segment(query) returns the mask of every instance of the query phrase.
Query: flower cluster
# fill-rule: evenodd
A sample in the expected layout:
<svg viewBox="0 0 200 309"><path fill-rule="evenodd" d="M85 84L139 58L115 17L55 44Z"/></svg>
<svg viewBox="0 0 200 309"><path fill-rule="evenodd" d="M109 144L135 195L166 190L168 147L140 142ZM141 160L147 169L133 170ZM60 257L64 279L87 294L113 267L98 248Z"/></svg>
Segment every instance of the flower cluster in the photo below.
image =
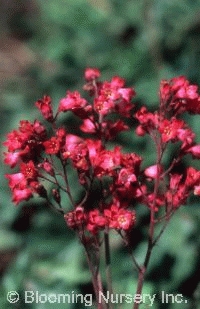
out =
<svg viewBox="0 0 200 309"><path fill-rule="evenodd" d="M119 230L130 230L135 222L135 212L127 210L121 207L118 207L115 203L104 209L102 214L98 209L90 210L87 214L83 207L78 206L75 210L68 213L64 215L67 225L72 228L84 230L85 228L93 234L97 233L99 229L109 228Z"/></svg>
<svg viewBox="0 0 200 309"><path fill-rule="evenodd" d="M32 123L26 120L20 121L19 128L9 133L3 145L7 147L4 162L12 168L18 168L17 172L7 176L15 204L28 200L36 194L47 199L48 203L58 203L58 209L64 211L64 218L68 226L79 231L87 231L94 235L104 229L112 229L130 231L136 222L136 214L133 208L137 201L145 205L152 211L158 213L161 209L166 216L185 203L190 193L200 195L200 172L192 167L187 167L179 173L177 167L185 155L190 154L195 158L200 159L200 145L195 143L195 134L180 116L184 113L200 114L200 99L197 86L189 83L184 76L161 82L160 91L160 101L159 110L150 113L144 105L136 111L132 100L135 95L135 90L125 86L125 80L118 76L113 77L110 81L101 82L99 69L89 67L85 72L85 84L83 88L92 100L87 100L77 91L68 91L65 97L61 99L54 114L50 96L45 96L36 102L36 104L48 126L36 120ZM112 149L108 148L108 143L116 138L117 134L129 129L127 120L134 117L138 122L135 134L142 136L149 134L155 144L156 161L154 165L142 169L143 158L135 153L124 153L122 147L117 145ZM65 127L56 125L60 114L72 112L81 122L78 135L73 134ZM76 169L78 182L85 194L81 201L76 201L71 192L71 187L75 185L68 182L68 168ZM162 162L163 155L169 143L177 143L178 151L176 156L166 167ZM89 199L94 183L98 184L101 192L99 200L90 206ZM67 212L63 210L60 190L67 194L72 205L73 209ZM51 194L45 186L45 182L50 182L52 186Z"/></svg>
<svg viewBox="0 0 200 309"><path fill-rule="evenodd" d="M188 154L192 154L193 158L198 159L200 158L200 145L195 143L195 134L183 119L179 118L186 112L194 114L200 114L200 96L198 93L198 87L195 85L190 85L188 80L184 77L180 76L167 81L163 80L160 86L160 102L159 109L153 113L148 111L145 106L142 107L134 114L139 123L136 129L136 133L140 136L147 134L149 134L157 146L158 156L157 164L149 167L145 170L145 175L152 179L160 178L160 182L164 181L168 184L163 194L160 196L158 205L164 204L169 209L176 208L186 203L188 197L191 192L197 195L200 195L200 171L199 171L192 167L187 167L178 174L176 170L178 165L183 157ZM169 143L178 143L178 151L177 155L167 168L161 165L161 159Z"/></svg>

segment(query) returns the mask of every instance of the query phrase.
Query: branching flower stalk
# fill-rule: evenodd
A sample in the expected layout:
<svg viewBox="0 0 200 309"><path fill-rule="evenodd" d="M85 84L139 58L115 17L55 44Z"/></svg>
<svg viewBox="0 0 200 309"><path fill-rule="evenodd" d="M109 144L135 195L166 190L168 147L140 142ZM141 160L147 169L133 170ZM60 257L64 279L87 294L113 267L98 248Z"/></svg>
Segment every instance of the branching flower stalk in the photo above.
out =
<svg viewBox="0 0 200 309"><path fill-rule="evenodd" d="M57 110L54 115L51 99L48 95L35 102L44 119L43 123L36 119L33 123L27 120L21 120L18 128L8 134L4 145L6 149L4 162L16 172L6 175L12 194L12 201L17 205L22 202L26 202L37 195L46 200L47 204L61 214L66 225L75 231L77 236L85 251L89 269L91 274L96 300L96 308L101 309L115 309L111 299L101 298L101 294L109 295L114 294L112 280L111 261L110 230L116 231L126 246L138 274L138 284L136 293L141 295L145 278L153 248L158 242L175 212L183 205L187 204L188 197L192 194L200 195L200 171L191 166L179 168L185 156L192 155L192 159L200 159L200 145L195 142L195 134L182 117L184 113L200 114L200 97L197 85L191 85L187 79L183 76L161 81L160 90L160 104L157 111L151 112L144 106L139 108L131 102L136 94L134 88L126 87L124 78L115 75L110 81L100 81L100 71L95 68L86 68L85 73L85 83L83 87L91 99L87 100L77 91L67 92L65 97L60 100ZM110 150L110 141L114 142L117 135L130 129L128 123L131 118L138 122L135 132L140 137L147 135L152 139L155 149L155 164L145 167L145 158L134 152L124 154L122 146L118 145ZM130 235L134 234L134 228L137 223L136 203L145 208L149 211L149 228L147 238L147 247L143 262L139 264L132 249L132 240ZM69 132L67 127L57 125L61 114L72 112L81 122L76 135ZM177 153L171 162L165 163L164 156L169 144L177 144ZM77 183L70 183L69 173L72 169L77 174ZM79 187L82 198L78 201L72 190L74 186ZM103 276L100 272L100 261L106 270L106 282L102 281ZM95 201L90 200L96 186L98 189L98 194ZM139 309L140 303L134 302L133 309ZM105 250L104 263L100 253L103 248ZM161 225L159 233L156 228L157 224Z"/></svg>
<svg viewBox="0 0 200 309"><path fill-rule="evenodd" d="M154 189L153 192L154 198L150 212L149 228L148 237L148 242L147 249L143 264L139 266L138 275L138 282L136 294L141 295L142 295L142 292L145 276L150 259L152 252L153 248L161 235L164 231L165 227L165 223L163 226L162 232L160 232L160 236L158 234L157 239L154 238L155 232L156 217L155 219L156 211L155 212L156 207L156 202L159 197L159 186L162 180L161 178L162 170L161 172L162 159L164 152L165 145L163 145L162 141L161 136L157 134L157 131L152 133L151 135L154 142L156 151L156 164L154 168L156 169L154 185ZM133 306L133 309L138 309L140 304L139 302L135 302ZM163 107L161 106L159 115L158 116L159 119L162 119L162 114L163 110L162 109Z"/></svg>

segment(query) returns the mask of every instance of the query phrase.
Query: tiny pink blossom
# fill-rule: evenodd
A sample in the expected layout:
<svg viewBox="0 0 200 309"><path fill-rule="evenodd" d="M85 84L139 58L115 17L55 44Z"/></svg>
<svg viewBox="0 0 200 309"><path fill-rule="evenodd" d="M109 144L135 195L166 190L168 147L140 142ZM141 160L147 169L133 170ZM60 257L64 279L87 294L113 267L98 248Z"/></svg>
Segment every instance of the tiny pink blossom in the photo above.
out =
<svg viewBox="0 0 200 309"><path fill-rule="evenodd" d="M192 154L195 158L200 158L200 144L197 144L197 145L190 147L187 151L187 152Z"/></svg>
<svg viewBox="0 0 200 309"><path fill-rule="evenodd" d="M196 186L194 186L194 195L200 195L200 185Z"/></svg>
<svg viewBox="0 0 200 309"><path fill-rule="evenodd" d="M145 175L146 176L150 178L155 179L158 175L160 173L161 167L157 165L152 165L145 169L144 173Z"/></svg>
<svg viewBox="0 0 200 309"><path fill-rule="evenodd" d="M93 122L89 119L85 119L84 118L83 123L80 127L81 130L86 133L94 133L96 132L96 128L95 127L94 122Z"/></svg>
<svg viewBox="0 0 200 309"><path fill-rule="evenodd" d="M20 152L6 152L8 153L4 153L5 158L4 159L4 163L8 165L10 165L11 168L15 167L19 161L20 157Z"/></svg>
<svg viewBox="0 0 200 309"><path fill-rule="evenodd" d="M12 200L16 205L25 200L27 201L28 200L32 197L32 193L31 189L27 188L20 189L16 188L13 191L13 198Z"/></svg>
<svg viewBox="0 0 200 309"><path fill-rule="evenodd" d="M77 91L72 92L68 91L66 97L61 99L59 105L58 111L61 112L66 112L64 111L72 110L80 108L84 108L86 106L87 102L84 98L81 98L80 93Z"/></svg>
<svg viewBox="0 0 200 309"><path fill-rule="evenodd" d="M100 77L100 71L96 68L87 68L85 71L84 76L87 81L92 81L92 80L97 78Z"/></svg>

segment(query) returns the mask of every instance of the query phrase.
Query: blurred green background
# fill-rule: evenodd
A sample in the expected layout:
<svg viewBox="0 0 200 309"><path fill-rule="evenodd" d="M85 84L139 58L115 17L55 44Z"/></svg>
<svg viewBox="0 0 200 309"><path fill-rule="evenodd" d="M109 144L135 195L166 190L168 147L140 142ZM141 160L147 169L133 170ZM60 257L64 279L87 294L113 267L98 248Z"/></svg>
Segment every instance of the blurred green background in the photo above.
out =
<svg viewBox="0 0 200 309"><path fill-rule="evenodd" d="M90 66L99 67L104 79L109 79L114 75L119 75L126 79L129 86L134 86L137 93L137 105L147 104L149 109L155 108L158 102L158 92L160 79L165 79L180 75L186 75L191 82L200 84L200 0L195 0L34 0L0 0L0 77L1 141L5 140L5 134L17 126L21 119L35 120L39 114L33 103L45 94L52 96L55 107L60 97L65 95L66 90L82 89L84 67ZM55 304L41 303L28 304L20 303L9 305L6 299L6 293L11 290L17 290L22 298L25 290L36 290L42 293L68 293L74 292L91 293L91 286L84 253L73 232L67 229L62 217L48 210L41 200L35 200L17 207L12 205L10 193L3 174L11 172L1 162L0 223L0 305L1 309L12 308L46 309L50 307L55 308ZM144 289L144 293L157 293L154 309L200 309L200 208L198 199L192 198L189 205L181 208L174 218L154 251ZM132 273L132 265L119 238L114 233L112 243L112 252L114 287L117 293L135 293L136 273ZM151 142L147 139L137 137L132 132L120 135L118 141L125 147L125 151L135 151L144 157L146 166L153 163L155 157ZM133 234L136 257L141 261L145 248L147 222L144 211L138 207L139 218ZM168 293L181 293L188 302L183 304L178 303L162 304L159 296L162 290ZM199 141L199 117L187 118L195 130ZM84 304L56 304L56 308L82 309ZM131 304L124 304L115 308L129 309ZM72 120L69 116L65 122L72 126ZM199 161L192 164L199 169ZM150 307L143 304L142 309ZM169 160L172 152L165 160ZM1 153L5 150L1 147Z"/></svg>

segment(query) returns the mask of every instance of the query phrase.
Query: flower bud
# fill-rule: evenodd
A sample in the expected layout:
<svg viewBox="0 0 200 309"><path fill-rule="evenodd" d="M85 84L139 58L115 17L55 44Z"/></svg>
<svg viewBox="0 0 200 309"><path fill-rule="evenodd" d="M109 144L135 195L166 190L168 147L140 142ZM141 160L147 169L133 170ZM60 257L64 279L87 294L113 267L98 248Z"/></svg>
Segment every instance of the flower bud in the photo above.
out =
<svg viewBox="0 0 200 309"><path fill-rule="evenodd" d="M158 176L161 171L161 166L157 165L152 165L145 169L144 173L145 175L146 176L150 178L154 179Z"/></svg>

